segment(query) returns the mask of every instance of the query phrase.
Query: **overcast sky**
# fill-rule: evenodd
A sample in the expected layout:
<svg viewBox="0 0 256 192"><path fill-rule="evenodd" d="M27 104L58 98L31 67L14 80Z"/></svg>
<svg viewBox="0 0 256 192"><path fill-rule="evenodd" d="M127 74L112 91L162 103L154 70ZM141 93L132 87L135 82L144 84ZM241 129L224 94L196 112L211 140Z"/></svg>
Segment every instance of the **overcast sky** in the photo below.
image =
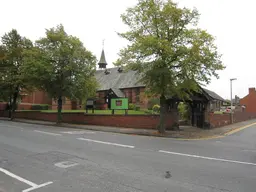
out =
<svg viewBox="0 0 256 192"><path fill-rule="evenodd" d="M114 66L112 64L117 58L119 49L125 46L126 42L117 36L116 31L121 32L126 29L120 18L120 14L124 12L127 7L135 5L137 0L40 0L0 0L0 17L1 19L0 36L14 28L17 29L20 34L29 38L33 41L43 36L46 28L54 27L59 24L62 23L69 34L79 37L86 47L94 53L99 59L102 48L102 40L105 39L105 50L108 67ZM223 55L222 60L226 67L224 71L220 72L220 80L213 79L211 84L206 87L226 98L230 99L230 78L237 78L237 81L233 82L233 93L243 98L248 92L248 88L256 86L255 63L254 59L256 54L255 48L256 40L256 32L255 21L256 15L255 8L256 2L252 0L175 0L182 6L191 7L196 7L201 14L200 27L207 30L211 34L216 37L216 43L220 51Z"/></svg>

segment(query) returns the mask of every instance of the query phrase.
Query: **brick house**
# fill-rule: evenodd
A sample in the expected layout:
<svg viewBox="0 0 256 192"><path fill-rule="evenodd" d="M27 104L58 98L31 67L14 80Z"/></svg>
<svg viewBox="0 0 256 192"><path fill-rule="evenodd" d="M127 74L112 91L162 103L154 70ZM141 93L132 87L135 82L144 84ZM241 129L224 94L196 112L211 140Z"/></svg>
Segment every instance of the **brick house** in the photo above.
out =
<svg viewBox="0 0 256 192"><path fill-rule="evenodd" d="M248 96L247 94L244 98L240 99L240 105L246 106L245 107L245 111L248 112L252 113L256 113L256 92L255 88L249 88L249 91Z"/></svg>

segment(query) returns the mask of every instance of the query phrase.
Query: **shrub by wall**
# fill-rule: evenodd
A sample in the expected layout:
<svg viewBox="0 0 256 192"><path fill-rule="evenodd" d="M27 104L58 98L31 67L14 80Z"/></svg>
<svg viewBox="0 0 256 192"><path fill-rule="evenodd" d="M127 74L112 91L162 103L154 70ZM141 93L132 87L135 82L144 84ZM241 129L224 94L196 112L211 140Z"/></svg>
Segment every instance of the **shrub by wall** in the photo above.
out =
<svg viewBox="0 0 256 192"><path fill-rule="evenodd" d="M31 110L48 110L49 109L49 105L45 104L34 104L31 106Z"/></svg>

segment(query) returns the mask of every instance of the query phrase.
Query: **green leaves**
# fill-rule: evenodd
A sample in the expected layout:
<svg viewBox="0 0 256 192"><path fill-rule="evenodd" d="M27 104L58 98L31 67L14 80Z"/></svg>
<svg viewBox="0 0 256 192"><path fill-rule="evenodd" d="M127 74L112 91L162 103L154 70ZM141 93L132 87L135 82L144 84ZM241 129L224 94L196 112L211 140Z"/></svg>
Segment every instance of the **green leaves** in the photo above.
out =
<svg viewBox="0 0 256 192"><path fill-rule="evenodd" d="M32 74L31 78L37 82L37 87L43 89L54 98L66 97L70 99L84 99L88 94L90 92L96 91L96 85L94 77L94 69L96 65L96 59L94 55L84 47L82 42L77 38L67 34L61 24L58 27L52 28L46 30L46 36L36 41L34 49L27 53L27 62L28 64L26 69Z"/></svg>
<svg viewBox="0 0 256 192"><path fill-rule="evenodd" d="M120 51L119 55L120 57L115 64L118 65L124 65L129 69L135 70L141 75L141 81L143 81L153 94L157 95L162 94L170 96L178 96L185 99L188 95L184 90L193 91L198 91L198 84L209 83L212 77L218 77L217 71L225 68L221 62L221 58L214 43L214 38L204 30L197 28L199 17L199 12L195 9L191 10L186 8L179 8L176 3L170 0L165 1L161 0L138 0L138 5L128 9L121 17L123 21L131 30L118 34L129 41L129 45Z"/></svg>
<svg viewBox="0 0 256 192"><path fill-rule="evenodd" d="M17 31L17 30L14 29L4 35L1 39L0 50L0 77L1 75L0 82L1 90L4 90L5 95L1 97L3 97L8 98L16 92L16 90L24 89L28 89L32 86L26 82L24 78L27 74L22 70L25 64L25 52L33 47L33 46L32 42L28 39L19 35ZM19 92L18 95L19 97Z"/></svg>

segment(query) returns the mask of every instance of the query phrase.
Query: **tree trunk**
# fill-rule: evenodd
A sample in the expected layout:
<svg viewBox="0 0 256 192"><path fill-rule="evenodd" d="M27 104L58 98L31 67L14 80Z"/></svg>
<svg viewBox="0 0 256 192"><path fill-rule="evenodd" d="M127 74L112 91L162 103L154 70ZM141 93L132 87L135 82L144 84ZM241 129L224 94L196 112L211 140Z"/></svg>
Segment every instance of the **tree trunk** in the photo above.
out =
<svg viewBox="0 0 256 192"><path fill-rule="evenodd" d="M17 86L13 95L13 99L11 107L11 120L15 119L14 118L15 111L17 107L17 100L19 92L19 87Z"/></svg>
<svg viewBox="0 0 256 192"><path fill-rule="evenodd" d="M8 112L8 118L11 118L11 114L12 106L11 108L12 104L12 97L10 94L9 99L9 105L8 103L9 107L8 105L8 110L9 114Z"/></svg>
<svg viewBox="0 0 256 192"><path fill-rule="evenodd" d="M161 95L160 100L160 121L158 127L158 129L159 133L164 134L165 132L165 123L166 107L166 99L164 95Z"/></svg>
<svg viewBox="0 0 256 192"><path fill-rule="evenodd" d="M59 125L62 121L62 98L61 95L58 99L58 117L57 122Z"/></svg>

